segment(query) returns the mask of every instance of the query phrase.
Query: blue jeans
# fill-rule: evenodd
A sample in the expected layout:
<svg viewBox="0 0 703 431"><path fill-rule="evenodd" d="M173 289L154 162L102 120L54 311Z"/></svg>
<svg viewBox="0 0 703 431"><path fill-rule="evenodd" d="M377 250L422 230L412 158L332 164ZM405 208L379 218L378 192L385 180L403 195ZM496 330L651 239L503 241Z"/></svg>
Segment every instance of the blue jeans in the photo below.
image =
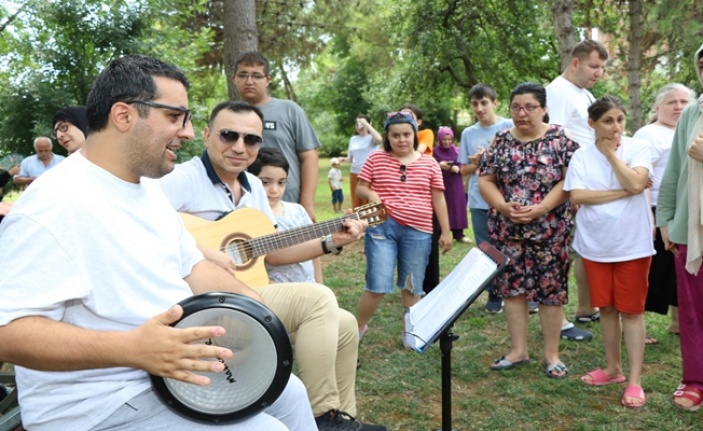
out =
<svg viewBox="0 0 703 431"><path fill-rule="evenodd" d="M366 284L365 290L380 294L393 293L393 277L397 265L397 279L396 286L400 289L406 289L416 295L423 295L423 283L430 250L432 234L423 232L411 227L402 226L390 217L386 221L378 226L368 228L365 235L365 252L367 259Z"/></svg>

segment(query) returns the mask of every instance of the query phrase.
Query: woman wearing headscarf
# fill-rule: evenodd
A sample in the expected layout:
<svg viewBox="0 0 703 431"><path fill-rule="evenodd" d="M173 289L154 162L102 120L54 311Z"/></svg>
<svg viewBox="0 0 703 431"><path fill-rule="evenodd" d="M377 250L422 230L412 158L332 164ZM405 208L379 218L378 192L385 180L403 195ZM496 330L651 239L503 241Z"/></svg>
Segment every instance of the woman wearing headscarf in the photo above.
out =
<svg viewBox="0 0 703 431"><path fill-rule="evenodd" d="M466 208L466 193L458 159L459 151L454 142L454 134L451 128L447 127L440 127L438 131L438 142L433 151L433 156L437 160L442 171L444 186L444 193L448 211L450 227L454 240L466 243L472 243L471 239L464 235L464 231L468 226L468 222Z"/></svg>

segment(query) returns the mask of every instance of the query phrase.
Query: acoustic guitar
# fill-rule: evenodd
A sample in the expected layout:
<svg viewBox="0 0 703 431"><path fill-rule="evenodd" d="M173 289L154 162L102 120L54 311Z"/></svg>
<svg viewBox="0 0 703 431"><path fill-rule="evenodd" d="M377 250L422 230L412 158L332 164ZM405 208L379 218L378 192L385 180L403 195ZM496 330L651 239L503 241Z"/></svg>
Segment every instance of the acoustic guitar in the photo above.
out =
<svg viewBox="0 0 703 431"><path fill-rule="evenodd" d="M270 220L263 212L253 208L244 208L233 211L218 221L208 221L190 214L180 213L186 228L195 238L198 244L219 250L227 254L236 264L236 277L251 287L259 287L270 283L265 269L263 256L271 252L286 248L340 231L346 219L366 220L371 227L386 221L386 210L382 203L373 203L355 208L353 212L340 218L299 227L280 232L277 232Z"/></svg>

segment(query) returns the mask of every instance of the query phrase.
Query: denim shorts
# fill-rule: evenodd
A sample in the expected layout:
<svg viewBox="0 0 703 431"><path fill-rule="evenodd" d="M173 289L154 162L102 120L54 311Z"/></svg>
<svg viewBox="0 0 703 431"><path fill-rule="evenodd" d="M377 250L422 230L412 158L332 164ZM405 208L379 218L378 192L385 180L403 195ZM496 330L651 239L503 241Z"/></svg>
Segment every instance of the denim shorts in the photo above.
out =
<svg viewBox="0 0 703 431"><path fill-rule="evenodd" d="M401 225L389 216L385 222L377 226L368 228L365 234L365 252L367 259L366 284L365 290L380 294L393 293L393 279L397 263L398 268L396 286L400 289L407 289L415 295L423 295L423 283L431 246L432 234L423 232L411 227Z"/></svg>
<svg viewBox="0 0 703 431"><path fill-rule="evenodd" d="M336 189L332 191L332 202L333 204L338 203L343 203L344 200L343 191L342 189Z"/></svg>

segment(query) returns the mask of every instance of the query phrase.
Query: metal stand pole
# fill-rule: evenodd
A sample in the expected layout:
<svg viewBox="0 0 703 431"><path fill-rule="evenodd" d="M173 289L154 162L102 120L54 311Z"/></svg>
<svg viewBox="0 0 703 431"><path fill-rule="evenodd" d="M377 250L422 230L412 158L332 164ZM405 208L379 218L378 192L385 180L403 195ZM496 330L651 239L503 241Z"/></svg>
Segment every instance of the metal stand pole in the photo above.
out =
<svg viewBox="0 0 703 431"><path fill-rule="evenodd" d="M442 376L441 380L442 390L442 428L433 430L434 431L459 431L452 428L452 414L451 410L452 406L451 397L451 352L453 347L453 343L460 337L452 332L451 326L444 331L440 337L441 363L441 372Z"/></svg>

